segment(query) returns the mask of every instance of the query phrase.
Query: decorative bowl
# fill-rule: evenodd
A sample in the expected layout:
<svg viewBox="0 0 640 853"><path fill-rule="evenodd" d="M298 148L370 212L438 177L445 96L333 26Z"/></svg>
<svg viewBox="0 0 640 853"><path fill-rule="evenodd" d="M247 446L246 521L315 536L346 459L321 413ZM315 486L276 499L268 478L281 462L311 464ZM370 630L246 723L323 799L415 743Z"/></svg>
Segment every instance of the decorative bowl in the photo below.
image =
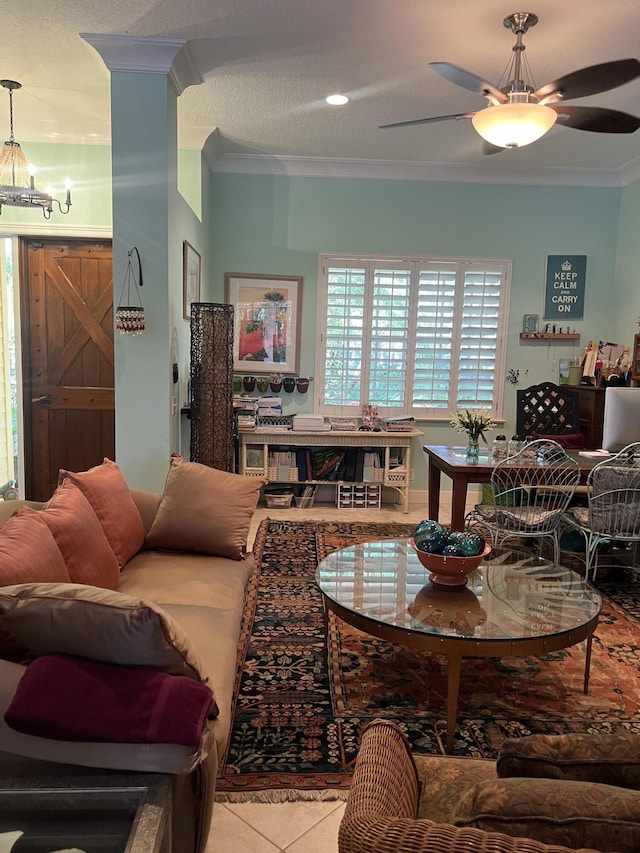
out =
<svg viewBox="0 0 640 853"><path fill-rule="evenodd" d="M415 551L421 564L430 571L429 579L434 584L445 586L463 586L467 584L467 578L481 563L491 551L491 544L486 544L482 552L473 556L464 557L448 556L437 553L431 553L422 551L416 547L412 537L410 541L411 546Z"/></svg>

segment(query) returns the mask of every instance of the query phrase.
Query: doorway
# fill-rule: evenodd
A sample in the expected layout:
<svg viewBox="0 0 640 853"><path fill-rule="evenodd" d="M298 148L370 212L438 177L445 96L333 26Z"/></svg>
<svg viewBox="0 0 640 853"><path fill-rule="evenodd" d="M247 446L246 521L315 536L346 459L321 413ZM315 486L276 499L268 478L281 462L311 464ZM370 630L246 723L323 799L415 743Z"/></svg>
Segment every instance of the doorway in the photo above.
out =
<svg viewBox="0 0 640 853"><path fill-rule="evenodd" d="M20 264L20 302L22 349L24 449L24 498L46 501L56 488L59 468L80 471L101 463L104 457L115 458L115 422L112 242L81 239L42 239L21 238L19 242Z"/></svg>

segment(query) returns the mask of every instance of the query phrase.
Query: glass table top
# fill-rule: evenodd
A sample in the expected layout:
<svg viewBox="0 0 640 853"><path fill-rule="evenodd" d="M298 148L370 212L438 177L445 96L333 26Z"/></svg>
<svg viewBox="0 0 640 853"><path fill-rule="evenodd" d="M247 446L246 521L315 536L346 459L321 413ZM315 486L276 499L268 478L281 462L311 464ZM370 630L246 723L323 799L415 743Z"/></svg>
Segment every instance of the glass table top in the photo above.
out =
<svg viewBox="0 0 640 853"><path fill-rule="evenodd" d="M527 553L505 548L495 548L481 566L469 576L467 586L454 588L436 586L429 581L429 571L422 566L407 539L396 539L371 542L345 548L330 555L319 564L316 574L317 584L326 597L342 607L368 619L393 627L435 636L493 641L513 640L562 634L584 625L599 614L602 603L598 591L573 571Z"/></svg>
<svg viewBox="0 0 640 853"><path fill-rule="evenodd" d="M11 846L12 853L43 853L71 849L87 853L153 853L162 851L169 811L170 782L169 777L159 774L153 777L139 777L140 784L117 785L109 780L76 777L73 782L58 778L50 788L40 780L18 780L0 779L0 845L11 843L11 834L17 831L23 833Z"/></svg>

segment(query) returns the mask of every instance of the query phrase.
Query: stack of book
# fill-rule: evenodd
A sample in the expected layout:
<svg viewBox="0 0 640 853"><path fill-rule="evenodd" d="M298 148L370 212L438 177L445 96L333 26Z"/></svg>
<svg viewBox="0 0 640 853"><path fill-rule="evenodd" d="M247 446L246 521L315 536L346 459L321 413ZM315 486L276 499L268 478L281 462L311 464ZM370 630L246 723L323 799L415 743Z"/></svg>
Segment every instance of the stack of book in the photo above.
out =
<svg viewBox="0 0 640 853"><path fill-rule="evenodd" d="M257 400L257 413L259 417L270 415L282 415L282 397L268 396L270 397L259 397Z"/></svg>
<svg viewBox="0 0 640 853"><path fill-rule="evenodd" d="M297 414L293 416L293 430L306 432L309 431L325 431L325 425L323 415L303 414Z"/></svg>
<svg viewBox="0 0 640 853"><path fill-rule="evenodd" d="M387 432L411 432L415 424L415 419L409 415L408 417L386 418L384 420L384 427Z"/></svg>

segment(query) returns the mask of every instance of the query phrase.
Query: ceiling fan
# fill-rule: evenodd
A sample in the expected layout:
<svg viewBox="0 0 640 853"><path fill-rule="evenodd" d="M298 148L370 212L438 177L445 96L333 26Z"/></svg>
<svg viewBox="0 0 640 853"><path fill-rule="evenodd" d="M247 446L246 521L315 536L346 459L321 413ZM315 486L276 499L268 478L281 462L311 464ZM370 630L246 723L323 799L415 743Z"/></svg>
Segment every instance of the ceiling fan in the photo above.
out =
<svg viewBox="0 0 640 853"><path fill-rule="evenodd" d="M502 23L516 35L516 42L512 48L513 55L506 70L496 87L476 75L450 63L442 62L429 63L441 76L455 84L484 96L489 104L478 112L469 112L384 124L381 128L401 127L433 122L470 118L475 129L485 141L484 154L492 154L504 149L521 147L540 139L556 122L565 127L602 133L632 133L640 127L640 119L627 113L605 108L586 106L566 106L559 103L568 99L584 97L613 89L640 76L640 62L636 59L626 59L608 62L580 69L536 89L524 52L523 37L529 28L538 24L538 16L530 12L517 12L506 17Z"/></svg>

